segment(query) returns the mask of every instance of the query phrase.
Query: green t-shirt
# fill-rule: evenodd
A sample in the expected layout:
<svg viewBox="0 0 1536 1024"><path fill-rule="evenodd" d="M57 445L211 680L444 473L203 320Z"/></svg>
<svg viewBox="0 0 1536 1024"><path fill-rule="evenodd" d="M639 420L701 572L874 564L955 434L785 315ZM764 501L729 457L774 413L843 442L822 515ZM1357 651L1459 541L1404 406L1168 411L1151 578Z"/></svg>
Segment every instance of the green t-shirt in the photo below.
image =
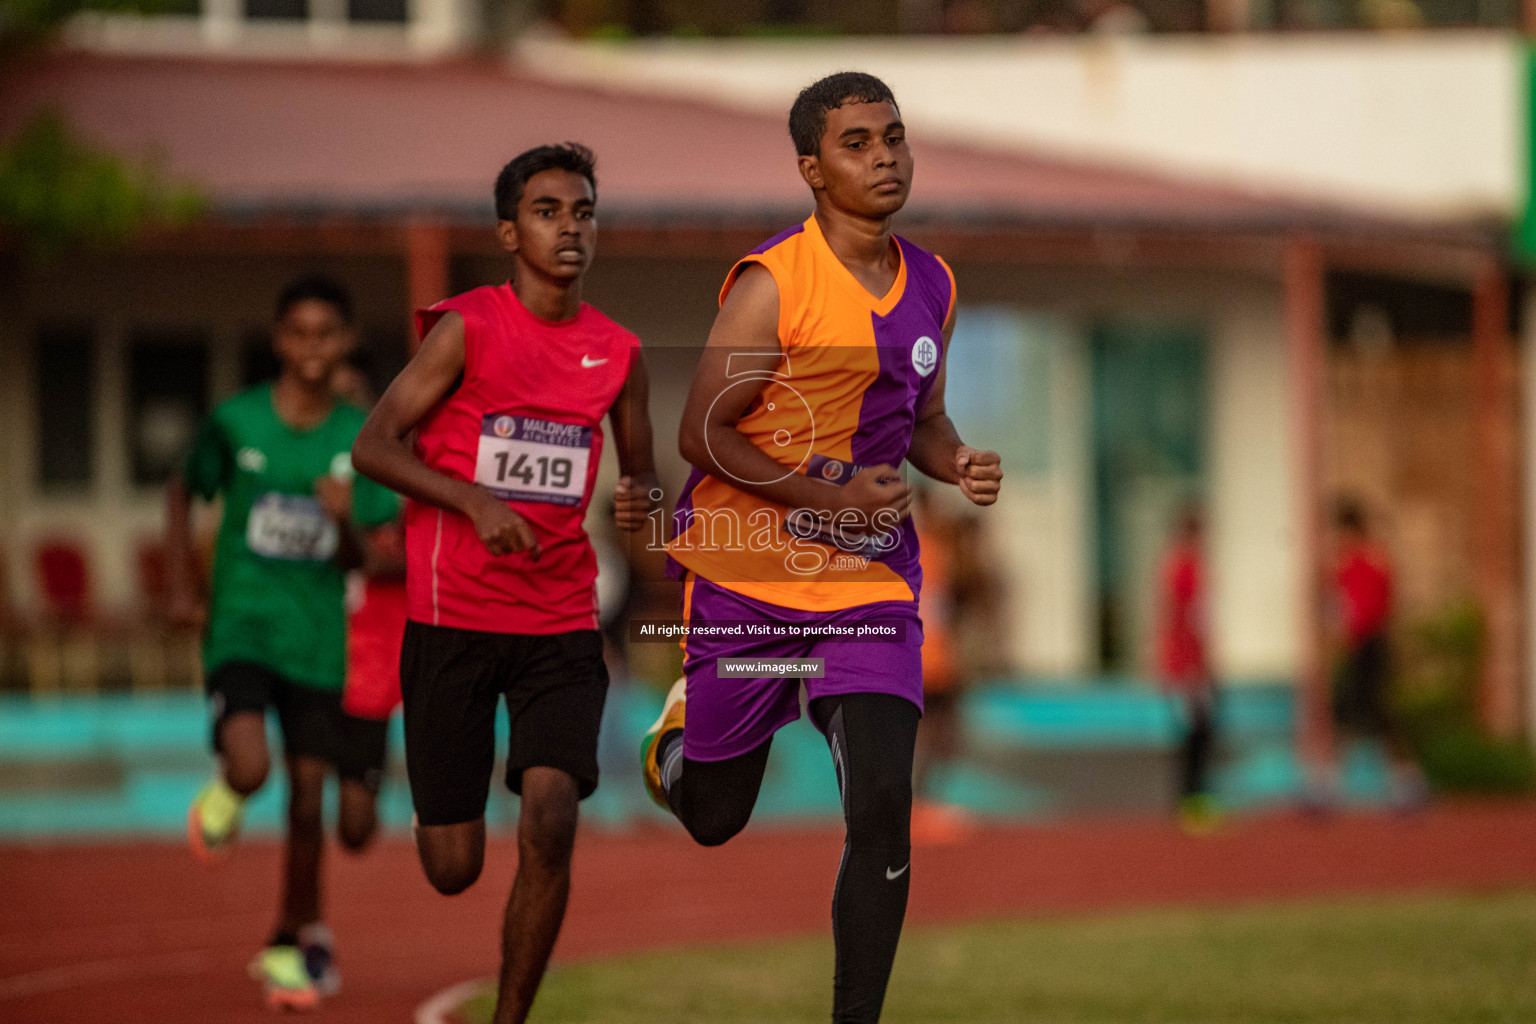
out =
<svg viewBox="0 0 1536 1024"><path fill-rule="evenodd" d="M385 524L398 516L398 498L390 491L352 472L349 452L366 415L356 407L340 402L322 424L302 432L286 425L275 412L271 384L250 389L222 403L202 425L186 463L185 476L190 491L207 500L223 494L223 514L217 540L210 607L203 652L206 671L237 660L258 663L294 682L338 692L345 682L346 638L344 575L335 558L339 537L337 526L324 516L315 493L314 480L330 474L353 480L353 523L361 529Z"/></svg>

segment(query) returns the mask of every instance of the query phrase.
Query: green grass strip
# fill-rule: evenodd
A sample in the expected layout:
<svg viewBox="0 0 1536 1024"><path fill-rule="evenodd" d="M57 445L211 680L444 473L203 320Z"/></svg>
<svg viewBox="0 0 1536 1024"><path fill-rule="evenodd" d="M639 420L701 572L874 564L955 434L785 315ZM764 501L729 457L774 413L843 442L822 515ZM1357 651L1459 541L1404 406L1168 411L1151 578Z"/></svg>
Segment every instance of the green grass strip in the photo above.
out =
<svg viewBox="0 0 1536 1024"><path fill-rule="evenodd" d="M1498 1024L1536 1021L1536 893L1480 896L1376 899L1234 909L1183 910L909 930L902 940L882 1024ZM832 950L829 938L653 953L553 970L540 995L529 1024L824 1024L830 1015ZM494 996L487 992L464 1007L465 1024L489 1023Z"/></svg>

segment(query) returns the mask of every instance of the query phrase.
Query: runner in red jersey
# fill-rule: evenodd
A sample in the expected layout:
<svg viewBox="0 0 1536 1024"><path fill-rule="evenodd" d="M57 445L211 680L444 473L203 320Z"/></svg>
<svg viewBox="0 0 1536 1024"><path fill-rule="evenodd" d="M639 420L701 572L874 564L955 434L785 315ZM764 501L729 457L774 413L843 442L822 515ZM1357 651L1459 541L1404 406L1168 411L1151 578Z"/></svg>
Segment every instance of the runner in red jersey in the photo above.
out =
<svg viewBox="0 0 1536 1024"><path fill-rule="evenodd" d="M403 535L398 523L377 530L375 544L380 554L348 583L348 665L342 707L349 716L384 724L402 702L399 672L399 657L407 615L406 591L404 581ZM384 762L382 733L377 740L380 749L373 769L382 773Z"/></svg>
<svg viewBox="0 0 1536 1024"><path fill-rule="evenodd" d="M1205 586L1204 517L1200 507L1191 504L1179 514L1169 549L1164 555L1159 574L1157 640L1157 675L1162 688L1176 702L1176 714L1182 730L1179 759L1180 785L1177 813L1182 828L1196 835L1210 831L1218 822L1217 807L1209 786L1210 765L1216 742L1216 689L1207 654L1208 623Z"/></svg>
<svg viewBox="0 0 1536 1024"><path fill-rule="evenodd" d="M346 674L341 703L343 717L337 757L345 778L358 778L364 784L341 790L340 799L358 828L353 837L360 846L370 842L377 828L377 798L388 761L388 721L402 702L398 663L406 617L405 573L403 527L399 518L374 530L364 563L348 575L346 592L347 622ZM336 394L361 409L371 409L378 399L367 372L355 355L334 372L331 385ZM317 976L326 973L322 955L308 957Z"/></svg>
<svg viewBox="0 0 1536 1024"><path fill-rule="evenodd" d="M1430 792L1393 707L1390 631L1393 596L1392 570L1387 552L1370 534L1364 509L1353 500L1343 499L1336 504L1332 521L1336 531L1334 644L1338 653L1334 682L1333 711L1338 743L1331 785L1323 793L1307 795L1312 802L1338 800L1341 783L1338 758L1346 746L1358 740L1374 740L1386 753L1391 765L1390 801L1402 809L1415 809L1426 803Z"/></svg>
<svg viewBox="0 0 1536 1024"><path fill-rule="evenodd" d="M479 877L484 856L484 812L494 755L494 719L498 697L505 696L511 728L506 785L522 797L518 867L505 917L496 1024L525 1021L557 936L567 900L579 802L594 790L598 781L597 736L608 681L597 624L595 556L581 524L593 492L607 415L623 475L615 495L617 525L637 530L658 498L647 407L647 378L637 338L579 299L595 245L595 182L591 151L570 143L530 150L509 163L496 181L497 237L515 263L512 283L472 290L417 314L424 337L419 351L378 403L353 448L356 469L410 498L406 514L407 622L401 654L407 769L418 820L417 847L428 880L445 895L463 891Z"/></svg>

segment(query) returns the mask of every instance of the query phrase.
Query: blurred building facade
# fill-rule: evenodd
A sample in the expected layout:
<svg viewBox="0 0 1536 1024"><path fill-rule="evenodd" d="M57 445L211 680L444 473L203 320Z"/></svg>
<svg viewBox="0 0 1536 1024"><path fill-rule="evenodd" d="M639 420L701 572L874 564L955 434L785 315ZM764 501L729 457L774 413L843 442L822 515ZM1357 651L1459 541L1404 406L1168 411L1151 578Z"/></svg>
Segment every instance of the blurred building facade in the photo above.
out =
<svg viewBox="0 0 1536 1024"><path fill-rule="evenodd" d="M1414 628L1472 602L1482 608L1488 633L1483 716L1509 733L1521 718L1510 694L1535 675L1536 645L1520 643L1536 626L1518 606L1519 580L1536 574L1536 565L1520 563L1517 474L1532 482L1518 437L1517 393L1531 394L1531 377L1517 369L1511 335L1521 330L1523 301L1501 268L1514 225L1529 217L1531 48L1513 32L1426 33L1082 38L996 35L984 40L811 40L789 47L752 40L662 41L618 48L524 39L516 51L525 65L562 80L713 99L765 113L786 108L800 82L855 53L858 65L898 83L905 117L940 137L1016 154L1052 154L1104 165L1146 168L1202 183L1312 199L1423 226L1458 224L1488 241L1483 257L1470 263L1406 256L1397 264L1327 258L1318 318L1327 341L1319 398L1306 414L1288 407L1289 445L1316 444L1315 472L1273 476L1281 548L1267 549L1268 564L1223 552L1227 527L1249 534L1264 527L1252 497L1228 504L1233 478L1206 471L1217 513L1214 626L1219 670L1226 679L1291 676L1326 623L1317 620L1314 563L1327 545L1323 530L1312 540L1284 503L1349 495L1362 498L1402 559L1401 624ZM1153 502L1130 502L1145 519L1118 543L1106 528L1114 513L1099 451L1088 490L1096 543L1085 546L1067 537L1067 552L1089 552L1064 575L1090 583L1089 645L1066 657L1071 664L1135 670L1145 663L1148 552L1165 521ZM1205 319L1208 365L1187 368L1208 375L1208 413L1258 379L1254 365L1222 380L1232 348L1210 343L1220 314ZM1232 438L1232 425L1207 415L1198 433L1212 453ZM1093 312L1068 317L1098 356L1104 352ZM1282 320L1294 320L1293 294L1261 320L1277 338ZM1110 375L1089 366L1087 391L1101 400ZM1061 592L1053 581L1024 599L1038 610ZM1112 428L1096 420L1085 435L1101 446ZM1292 367L1286 368L1286 402L1301 400ZM1133 315L1145 329L1155 304L1142 301ZM1303 566L1289 598L1274 586ZM1038 666L1045 647L1037 645L1019 660ZM1275 611L1299 615L1276 630ZM1041 306L1071 304L1057 295Z"/></svg>
<svg viewBox="0 0 1536 1024"><path fill-rule="evenodd" d="M671 487L683 474L671 442L695 351L706 335L720 278L733 259L810 210L781 121L794 89L832 67L859 66L886 76L902 99L919 160L913 203L898 229L951 261L961 289L949 402L965 436L1003 451L1010 484L987 526L1007 579L1006 659L1033 677L1136 675L1146 669L1153 564L1175 507L1194 496L1210 507L1216 669L1228 681L1319 678L1321 509L1330 493L1348 488L1390 514L1412 613L1426 613L1464 593L1486 601L1503 677L1500 716L1519 716L1523 617L1517 543L1520 444L1505 238L1522 196L1513 37L1291 40L1036 40L589 44L523 39L510 61L449 59L489 39L488 13L420 0L383 16L356 0L349 6L189 11L178 20L99 19L72 28L73 46L36 62L0 98L0 137L50 103L86 136L125 154L159 151L167 169L206 190L212 211L190 229L152 232L121 253L76 255L44 267L17 260L0 289L11 315L0 327L0 493L10 602L29 617L48 602L38 551L59 544L84 552L83 601L128 620L146 614L163 480L200 414L263 372L271 298L287 278L307 268L332 271L356 290L366 350L382 378L407 357L409 308L506 275L490 239L490 184L503 161L530 144L576 137L599 151L603 233L588 298L640 333L652 352L658 449Z"/></svg>
<svg viewBox="0 0 1536 1024"><path fill-rule="evenodd" d="M723 36L798 38L856 35L1063 35L1067 34L1126 35L1254 31L1303 32L1307 31L1508 28L1519 25L1524 12L1517 0L820 0L737 0L731 3L687 3L682 0L325 0L172 0L168 9L183 19L205 22L201 29L226 41L239 34L247 21L303 20L333 34L337 23L409 24L418 46L441 46L446 38L502 38L536 23L575 37L632 38Z"/></svg>

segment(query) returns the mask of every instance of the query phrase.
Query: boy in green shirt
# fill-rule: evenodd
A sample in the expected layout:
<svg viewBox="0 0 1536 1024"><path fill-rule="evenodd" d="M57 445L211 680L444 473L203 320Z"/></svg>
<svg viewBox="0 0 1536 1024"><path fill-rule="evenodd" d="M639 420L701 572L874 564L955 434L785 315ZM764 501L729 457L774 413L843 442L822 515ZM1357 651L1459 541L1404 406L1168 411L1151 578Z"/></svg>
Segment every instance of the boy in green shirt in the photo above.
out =
<svg viewBox="0 0 1536 1024"><path fill-rule="evenodd" d="M343 572L363 562L367 531L395 519L399 504L393 493L351 472L350 449L366 414L334 398L332 374L354 345L350 300L340 285L322 277L305 277L290 284L279 296L272 344L281 368L275 382L247 390L220 405L201 427L181 477L170 482L167 499L167 545L173 619L205 625L203 656L220 772L200 792L189 810L188 838L197 857L211 863L226 855L238 831L244 800L263 785L271 765L265 726L268 707L277 713L290 789L282 909L273 937L254 964L273 1007L306 1008L316 1004L321 988L335 985L327 935L320 921L319 875L323 845L321 810L324 779L334 765L341 776L341 835L344 845L357 850L370 839L376 774L356 756L359 747L377 748L340 709L347 654ZM191 497L223 500L207 614L198 607L191 565Z"/></svg>

